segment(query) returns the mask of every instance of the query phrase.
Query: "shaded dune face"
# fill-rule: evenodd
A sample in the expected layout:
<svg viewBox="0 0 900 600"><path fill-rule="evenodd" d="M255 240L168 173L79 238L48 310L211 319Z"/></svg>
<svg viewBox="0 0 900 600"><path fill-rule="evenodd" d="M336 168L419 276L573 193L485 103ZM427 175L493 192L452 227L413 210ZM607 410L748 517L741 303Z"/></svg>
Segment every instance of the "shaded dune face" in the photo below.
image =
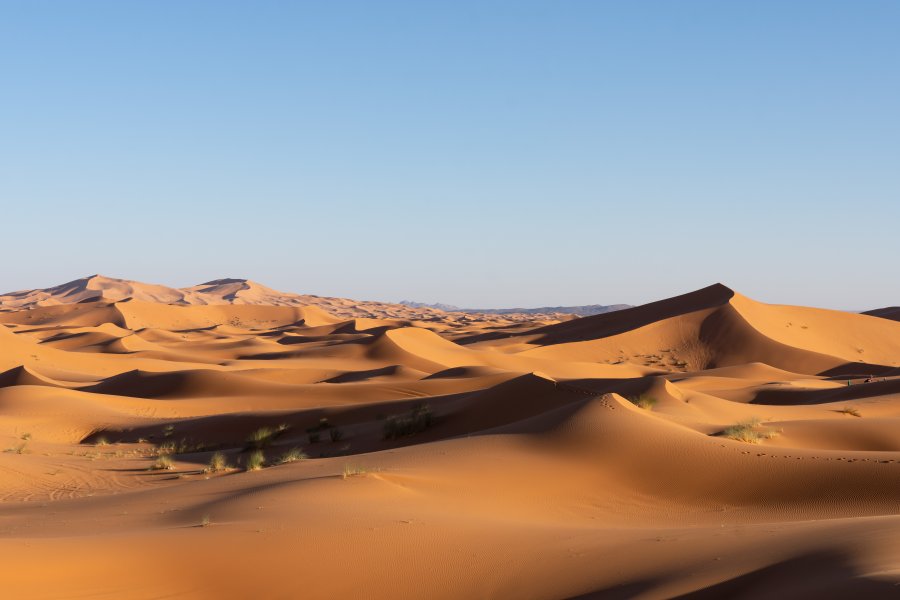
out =
<svg viewBox="0 0 900 600"><path fill-rule="evenodd" d="M95 276L65 286L0 295L0 488L0 556L5 596L29 598L467 597L544 598L896 597L900 566L900 324L883 311L869 315L758 303L721 285L613 313L565 320L521 315L463 315L424 308L285 294L243 279L222 279L181 290Z"/></svg>

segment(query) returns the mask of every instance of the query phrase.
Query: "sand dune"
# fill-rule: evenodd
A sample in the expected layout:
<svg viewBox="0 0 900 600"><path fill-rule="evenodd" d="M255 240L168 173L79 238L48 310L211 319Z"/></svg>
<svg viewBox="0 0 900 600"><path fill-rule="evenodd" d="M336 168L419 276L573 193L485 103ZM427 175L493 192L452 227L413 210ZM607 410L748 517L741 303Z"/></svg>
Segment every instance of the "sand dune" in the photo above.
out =
<svg viewBox="0 0 900 600"><path fill-rule="evenodd" d="M0 550L5 598L374 598L569 598L896 597L900 578L900 326L887 311L869 315L758 303L720 284L628 310L562 321L543 315L465 315L424 308L283 293L244 279L221 279L183 289L94 276L56 287L0 295L0 514ZM218 452L229 467L209 469ZM260 470L250 470L255 451L262 452Z"/></svg>
<svg viewBox="0 0 900 600"><path fill-rule="evenodd" d="M341 319L400 319L436 322L461 328L472 322L482 325L488 322L499 325L570 319L569 315L558 313L518 313L488 314L452 312L421 306L298 294L278 291L251 280L231 278L219 279L184 288L177 288L108 277L96 274L49 288L25 290L0 294L0 318L3 311L40 308L74 304L96 304L106 305L134 300L145 303L179 306L196 305L212 306L225 305L240 305L304 307L308 310L317 308ZM43 315L56 315L58 311L48 310ZM39 318L37 313L23 318Z"/></svg>
<svg viewBox="0 0 900 600"><path fill-rule="evenodd" d="M866 311L864 314L893 320L897 321L900 320L900 307L884 307L886 308L875 309L870 311Z"/></svg>

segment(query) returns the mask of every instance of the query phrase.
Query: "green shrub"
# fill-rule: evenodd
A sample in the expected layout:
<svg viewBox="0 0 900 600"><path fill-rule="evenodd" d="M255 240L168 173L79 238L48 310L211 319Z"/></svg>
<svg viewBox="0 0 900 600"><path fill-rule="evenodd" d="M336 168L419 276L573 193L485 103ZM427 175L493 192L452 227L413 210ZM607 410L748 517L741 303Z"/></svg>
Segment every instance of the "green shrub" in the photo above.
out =
<svg viewBox="0 0 900 600"><path fill-rule="evenodd" d="M646 394L641 394L641 395L629 397L628 399L631 403L640 408L647 410L652 410L657 403L657 399L653 397Z"/></svg>
<svg viewBox="0 0 900 600"><path fill-rule="evenodd" d="M226 457L222 452L215 452L211 457L209 462L204 471L208 473L213 473L227 470L228 468Z"/></svg>
<svg viewBox="0 0 900 600"><path fill-rule="evenodd" d="M384 421L383 432L385 439L394 439L419 433L429 428L433 423L433 417L429 406L425 402L415 405L408 415L395 416L390 416Z"/></svg>
<svg viewBox="0 0 900 600"><path fill-rule="evenodd" d="M246 465L246 470L249 471L261 470L265 465L265 457L262 450L257 449L250 452L247 458Z"/></svg>
<svg viewBox="0 0 900 600"><path fill-rule="evenodd" d="M253 432L247 439L248 448L253 449L261 449L267 447L271 443L276 433L268 427L261 427Z"/></svg>

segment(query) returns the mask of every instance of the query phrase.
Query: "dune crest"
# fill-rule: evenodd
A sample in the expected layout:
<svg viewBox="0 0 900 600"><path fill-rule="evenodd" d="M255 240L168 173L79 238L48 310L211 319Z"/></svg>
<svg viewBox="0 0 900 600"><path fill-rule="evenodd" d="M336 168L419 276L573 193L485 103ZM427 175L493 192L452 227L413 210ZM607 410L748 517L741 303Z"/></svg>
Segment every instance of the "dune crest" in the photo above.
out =
<svg viewBox="0 0 900 600"><path fill-rule="evenodd" d="M57 287L0 295L0 494L0 560L4 566L3 592L10 597L171 597L456 598L476 596L549 598L778 596L791 589L799 597L894 597L900 581L900 510L900 323L884 316L758 303L721 284L622 311L564 320L547 315L476 315L405 306L283 293L245 279L220 279L181 289L92 275Z"/></svg>

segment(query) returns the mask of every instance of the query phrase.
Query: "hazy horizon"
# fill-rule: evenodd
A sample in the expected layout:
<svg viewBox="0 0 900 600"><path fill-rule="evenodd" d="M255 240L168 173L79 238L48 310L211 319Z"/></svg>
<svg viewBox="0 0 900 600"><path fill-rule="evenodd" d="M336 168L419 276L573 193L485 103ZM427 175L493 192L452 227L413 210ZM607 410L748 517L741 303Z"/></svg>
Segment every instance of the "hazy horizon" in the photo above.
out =
<svg viewBox="0 0 900 600"><path fill-rule="evenodd" d="M6 2L0 10L0 53L5 79L0 105L0 197L4 202L6 259L0 266L0 288L6 291L53 286L90 273L180 287L219 277L240 276L289 292L390 301L407 300L484 308L646 303L720 282L758 301L860 310L900 304L900 286L894 263L900 251L895 229L900 215L900 116L897 107L900 4L889 2L640 2L335 3L229 2L130 3L85 1L80 3Z"/></svg>
<svg viewBox="0 0 900 600"><path fill-rule="evenodd" d="M392 298L358 297L350 299L364 301L375 301L391 303L398 303L409 302L431 306L438 305L445 305L467 310L476 309L508 309L515 308L528 309L552 307L572 307L596 305L624 305L637 306L677 296L717 284L724 285L738 293L742 292L723 282L711 282L699 288L682 290L667 295L634 302L620 301L598 302L586 302L581 304L565 303L556 303L537 305L511 304L500 306L478 306L460 305L449 302L443 302L439 300L428 301L412 298ZM7 293L25 291L33 289L46 289L97 276L136 282L146 284L161 285L173 288L184 288L226 279L250 281L266 286L280 292L302 294L307 294L328 297L333 295L327 294L322 294L307 290L281 289L254 278L250 277L231 276L207 278L182 285L172 285L163 281L147 281L124 277L113 276L102 273L87 275L51 284L18 289L0 290L0 295ZM834 308L846 312L860 312L889 306L890 305L856 308ZM786 304L777 302L770 302L774 304Z"/></svg>

